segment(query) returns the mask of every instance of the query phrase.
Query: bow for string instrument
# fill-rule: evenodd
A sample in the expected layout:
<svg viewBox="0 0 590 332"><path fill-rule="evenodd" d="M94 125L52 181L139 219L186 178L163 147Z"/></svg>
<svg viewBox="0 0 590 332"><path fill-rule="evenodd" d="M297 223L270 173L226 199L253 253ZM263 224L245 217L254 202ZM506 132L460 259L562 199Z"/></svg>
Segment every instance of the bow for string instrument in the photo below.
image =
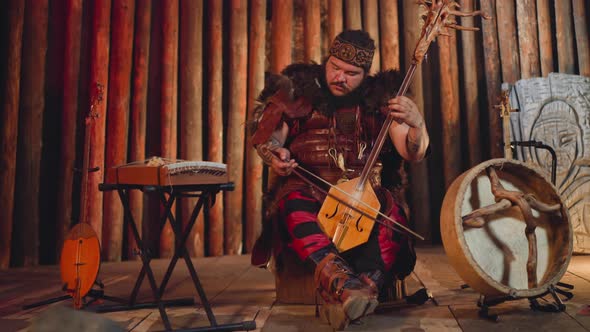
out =
<svg viewBox="0 0 590 332"><path fill-rule="evenodd" d="M97 234L87 220L87 186L89 169L90 149L90 142L94 132L94 121L99 115L94 108L102 101L103 95L103 86L97 82L95 92L92 99L90 109L85 119L85 136L81 186L80 211L80 216L78 224L73 227L68 234L64 242L61 254L60 265L61 277L64 291L73 298L75 308L80 309L83 305L82 299L86 296L96 281L100 265L100 244ZM97 170L95 167L92 171Z"/></svg>
<svg viewBox="0 0 590 332"><path fill-rule="evenodd" d="M372 170L375 165L388 133L388 129L394 120L390 113L384 123L362 171L360 177L336 185L332 185L314 174L299 166L293 172L308 183L327 195L318 214L318 221L323 230L330 238L340 252L345 251L367 242L375 221L387 227L399 230L423 240L423 237L386 215L380 212L380 203L369 181ZM459 26L455 20L454 16L474 16L479 15L488 20L488 17L480 11L462 12L457 9L461 6L455 1L444 0L438 1L421 0L417 3L426 10L422 16L424 23L419 40L415 48L410 66L398 91L396 96L404 96L413 78L416 69L423 59L432 41L439 35L449 35L448 29L477 31L477 28ZM310 181L298 170L302 171L322 182L330 186L330 190L326 192Z"/></svg>

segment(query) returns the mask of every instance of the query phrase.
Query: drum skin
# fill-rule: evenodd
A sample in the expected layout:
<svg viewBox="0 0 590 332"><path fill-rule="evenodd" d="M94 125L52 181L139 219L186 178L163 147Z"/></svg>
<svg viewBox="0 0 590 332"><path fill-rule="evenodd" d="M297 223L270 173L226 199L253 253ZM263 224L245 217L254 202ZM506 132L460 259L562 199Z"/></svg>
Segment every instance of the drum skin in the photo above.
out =
<svg viewBox="0 0 590 332"><path fill-rule="evenodd" d="M441 234L444 248L451 264L459 275L471 288L485 296L510 296L516 298L533 297L544 293L562 278L570 261L573 245L573 232L568 213L554 187L535 167L516 160L500 159L493 159L482 163L465 172L454 181L446 193L441 210ZM494 167L505 189L534 195L538 201L548 204L560 204L561 208L554 212L539 212L533 208L533 215L537 225L535 232L537 240L537 287L529 288L527 282L527 270L526 266L529 253L528 243L524 230L526 225L524 218L518 207L514 206L485 217L485 225L479 228L464 226L462 217L477 209L496 203L491 190L491 183L485 170L489 167Z"/></svg>

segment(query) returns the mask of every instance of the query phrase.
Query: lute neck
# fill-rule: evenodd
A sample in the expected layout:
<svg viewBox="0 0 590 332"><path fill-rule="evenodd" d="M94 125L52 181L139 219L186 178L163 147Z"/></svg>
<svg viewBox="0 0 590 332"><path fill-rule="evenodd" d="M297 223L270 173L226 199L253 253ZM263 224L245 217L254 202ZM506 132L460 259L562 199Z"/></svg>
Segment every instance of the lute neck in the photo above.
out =
<svg viewBox="0 0 590 332"><path fill-rule="evenodd" d="M360 179L357 186L357 190L363 190L368 180L374 166L378 159L380 153L385 141L388 136L390 126L394 120L393 116L389 113L380 131L373 147L367 159L367 161L360 176ZM395 97L403 96L407 91L415 73L417 66L417 62L413 60Z"/></svg>
<svg viewBox="0 0 590 332"><path fill-rule="evenodd" d="M81 187L80 208L80 212L79 223L87 223L87 199L89 170L90 156L90 145L93 127L92 128L91 120L87 117L85 128L85 138L83 156L82 174Z"/></svg>

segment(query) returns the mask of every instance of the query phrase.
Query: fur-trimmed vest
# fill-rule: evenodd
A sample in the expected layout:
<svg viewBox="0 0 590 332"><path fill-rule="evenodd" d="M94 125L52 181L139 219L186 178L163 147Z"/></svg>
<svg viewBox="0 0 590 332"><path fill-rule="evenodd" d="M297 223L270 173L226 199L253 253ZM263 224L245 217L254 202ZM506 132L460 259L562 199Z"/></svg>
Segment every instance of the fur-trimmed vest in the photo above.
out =
<svg viewBox="0 0 590 332"><path fill-rule="evenodd" d="M323 66L315 64L294 64L285 68L280 75L268 75L265 87L258 98L259 104L255 111L254 119L250 124L252 145L266 142L272 133L285 121L291 129L285 147L290 150L294 159L333 184L340 178L352 178L359 175L371 150L385 118L380 109L390 98L394 97L401 82L400 74L395 71L385 71L366 78L362 84L347 97L341 98L333 97L326 85ZM388 138L380 153L380 161L383 165L382 186L392 191L398 200L403 202L403 189L406 183L403 161Z"/></svg>

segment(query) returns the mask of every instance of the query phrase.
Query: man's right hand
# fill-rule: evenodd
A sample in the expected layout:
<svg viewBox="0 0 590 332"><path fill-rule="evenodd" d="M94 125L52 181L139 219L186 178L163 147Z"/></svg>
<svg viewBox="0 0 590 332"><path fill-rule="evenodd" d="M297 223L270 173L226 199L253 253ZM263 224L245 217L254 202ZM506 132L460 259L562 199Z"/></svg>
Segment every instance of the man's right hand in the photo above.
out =
<svg viewBox="0 0 590 332"><path fill-rule="evenodd" d="M290 152L288 149L280 147L275 149L274 152L275 158L272 159L270 166L275 173L281 176L286 176L290 175L294 168L298 167L298 163L293 159L290 159Z"/></svg>

